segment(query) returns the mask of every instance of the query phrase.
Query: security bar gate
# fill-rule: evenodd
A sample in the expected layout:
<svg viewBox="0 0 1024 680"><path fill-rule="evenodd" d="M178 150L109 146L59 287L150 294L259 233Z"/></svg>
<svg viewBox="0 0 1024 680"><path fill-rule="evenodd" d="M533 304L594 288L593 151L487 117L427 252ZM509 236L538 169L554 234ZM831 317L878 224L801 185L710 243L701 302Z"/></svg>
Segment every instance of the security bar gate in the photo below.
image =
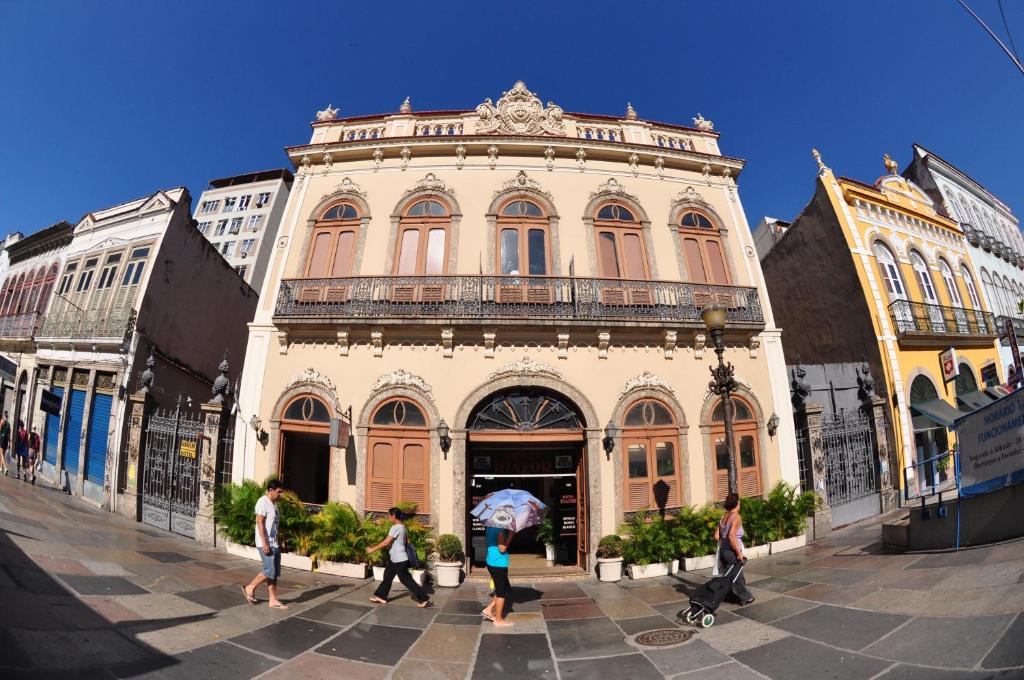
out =
<svg viewBox="0 0 1024 680"><path fill-rule="evenodd" d="M170 531L194 538L199 495L199 468L203 423L201 415L181 410L180 404L172 411L158 411L150 416L146 433L142 488L143 522Z"/></svg>

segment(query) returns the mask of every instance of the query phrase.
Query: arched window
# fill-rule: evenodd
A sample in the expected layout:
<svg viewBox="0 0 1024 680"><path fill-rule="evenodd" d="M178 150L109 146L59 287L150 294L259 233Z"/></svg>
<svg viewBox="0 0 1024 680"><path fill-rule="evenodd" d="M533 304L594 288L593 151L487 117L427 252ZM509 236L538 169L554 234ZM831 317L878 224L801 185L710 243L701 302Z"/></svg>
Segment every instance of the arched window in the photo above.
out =
<svg viewBox="0 0 1024 680"><path fill-rule="evenodd" d="M907 299L906 290L902 280L897 262L891 250L881 242L875 242L873 248L878 264L880 273L884 283L890 301Z"/></svg>
<svg viewBox="0 0 1024 680"><path fill-rule="evenodd" d="M910 252L911 263L918 281L923 301L930 304L938 304L938 298L926 263L922 257L915 251Z"/></svg>
<svg viewBox="0 0 1024 680"><path fill-rule="evenodd" d="M309 425L320 423L330 423L329 408L319 399L310 395L303 395L292 401L286 408L283 415L283 420Z"/></svg>
<svg viewBox="0 0 1024 680"><path fill-rule="evenodd" d="M429 514L429 460L430 440L426 415L419 405L409 399L399 398L382 403L373 413L367 441L367 475L366 510L383 512L400 503L414 503L418 513Z"/></svg>
<svg viewBox="0 0 1024 680"><path fill-rule="evenodd" d="M762 494L762 487L757 423L750 405L743 399L733 396L731 400L733 407L733 448L736 459L738 490L741 496L758 496ZM711 435L714 454L714 501L724 500L728 492L728 451L726 443L724 420L725 402L719 401L712 412Z"/></svg>
<svg viewBox="0 0 1024 680"><path fill-rule="evenodd" d="M305 271L305 276L311 278L325 278L346 277L351 275L355 256L356 237L360 224L357 208L349 203L341 203L328 207L317 221L313 229Z"/></svg>
<svg viewBox="0 0 1024 680"><path fill-rule="evenodd" d="M966 286L972 309L981 310L982 307L973 278L970 271L965 264L961 264L961 274L964 280Z"/></svg>
<svg viewBox="0 0 1024 680"><path fill-rule="evenodd" d="M955 391L957 396L973 392L978 390L978 385L970 366L962 362L958 365L959 371L955 381Z"/></svg>
<svg viewBox="0 0 1024 680"><path fill-rule="evenodd" d="M700 212L689 210L681 214L679 227L682 247L689 281L699 283L730 284L729 270L726 266L721 236L708 216Z"/></svg>
<svg viewBox="0 0 1024 680"><path fill-rule="evenodd" d="M497 220L497 271L502 276L518 276L522 275L541 276L549 274L551 266L549 223L544 211L534 202L517 197L503 205L499 212Z"/></svg>
<svg viewBox="0 0 1024 680"><path fill-rule="evenodd" d="M594 224L597 249L599 276L604 278L642 280L650 279L650 272L641 223L627 207L616 203L610 203L602 206L597 212Z"/></svg>
<svg viewBox="0 0 1024 680"><path fill-rule="evenodd" d="M943 259L939 259L939 266L947 291L951 305L955 307L962 307L962 299L952 271L947 262Z"/></svg>
<svg viewBox="0 0 1024 680"><path fill-rule="evenodd" d="M409 207L401 218L398 233L393 269L395 275L442 275L447 273L449 232L451 223L449 210L437 200L422 200Z"/></svg>
<svg viewBox="0 0 1024 680"><path fill-rule="evenodd" d="M661 402L651 399L643 399L630 406L623 419L622 444L624 471L624 511L629 512L646 509L661 509L682 506L682 472L678 450L679 434L671 411Z"/></svg>
<svg viewBox="0 0 1024 680"><path fill-rule="evenodd" d="M17 280L13 310L14 315L23 313L26 294L26 274L21 274Z"/></svg>

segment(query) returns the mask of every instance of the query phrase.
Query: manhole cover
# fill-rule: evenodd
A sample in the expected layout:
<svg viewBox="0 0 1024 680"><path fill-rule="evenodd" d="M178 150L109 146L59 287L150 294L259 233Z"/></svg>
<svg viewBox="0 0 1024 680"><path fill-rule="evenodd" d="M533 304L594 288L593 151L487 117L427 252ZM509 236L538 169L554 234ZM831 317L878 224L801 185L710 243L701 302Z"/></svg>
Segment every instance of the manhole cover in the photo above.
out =
<svg viewBox="0 0 1024 680"><path fill-rule="evenodd" d="M695 631L691 630L677 629L662 629L642 633L633 640L637 645L651 647L665 647L680 644L687 641L694 635Z"/></svg>

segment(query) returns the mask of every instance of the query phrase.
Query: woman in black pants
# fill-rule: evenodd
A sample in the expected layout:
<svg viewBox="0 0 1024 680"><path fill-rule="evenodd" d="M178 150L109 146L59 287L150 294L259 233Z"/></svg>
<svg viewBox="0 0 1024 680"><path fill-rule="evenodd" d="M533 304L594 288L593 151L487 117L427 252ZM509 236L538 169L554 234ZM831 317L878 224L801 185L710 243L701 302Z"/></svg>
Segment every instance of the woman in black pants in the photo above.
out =
<svg viewBox="0 0 1024 680"><path fill-rule="evenodd" d="M744 555L742 519L739 512L740 499L737 493L729 493L722 506L727 512L716 529L715 538L719 543L719 552L720 568L725 574L734 564L745 561ZM746 587L744 576L742 572L733 580L732 592L743 606L754 602L754 597Z"/></svg>
<svg viewBox="0 0 1024 680"><path fill-rule="evenodd" d="M409 570L409 560L407 544L407 530L403 523L404 515L398 507L391 507L388 512L392 526L386 538L378 544L367 548L367 554L371 554L376 551L385 548L389 548L389 559L382 582L371 597L369 601L381 604L386 604L392 583L396 576L409 592L420 608L430 607L431 603L429 597L422 588L414 580Z"/></svg>

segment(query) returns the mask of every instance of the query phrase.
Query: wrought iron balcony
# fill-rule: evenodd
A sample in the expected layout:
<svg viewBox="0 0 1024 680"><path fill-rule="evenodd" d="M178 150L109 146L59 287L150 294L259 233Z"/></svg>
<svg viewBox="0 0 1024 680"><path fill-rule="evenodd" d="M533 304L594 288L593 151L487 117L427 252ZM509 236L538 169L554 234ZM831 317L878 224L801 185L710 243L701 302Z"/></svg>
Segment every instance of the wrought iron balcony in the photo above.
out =
<svg viewBox="0 0 1024 680"><path fill-rule="evenodd" d="M1007 329L1007 322L1012 324L1017 340L1018 344L1024 343L1024 319L1002 315L996 317L996 322L1000 340L1002 345L1006 346L1010 346L1010 340L1009 333Z"/></svg>
<svg viewBox="0 0 1024 680"><path fill-rule="evenodd" d="M596 323L600 321L702 323L701 310L713 304L725 307L729 323L750 327L764 326L757 288L659 281L583 278L473 275L450 276L386 276L319 279L286 279L282 281L275 312L275 322L327 319L422 319L429 318L468 322L486 320L558 320Z"/></svg>
<svg viewBox="0 0 1024 680"><path fill-rule="evenodd" d="M37 312L19 314L0 317L0 339L7 339L24 340L31 339L38 330L42 316Z"/></svg>
<svg viewBox="0 0 1024 680"><path fill-rule="evenodd" d="M960 224L961 228L964 233L967 240L970 245L976 247L980 247L981 241L982 233L971 224L965 222Z"/></svg>
<svg viewBox="0 0 1024 680"><path fill-rule="evenodd" d="M896 300L889 305L891 319L902 341L927 336L945 336L948 342L948 336L961 336L961 341L989 344L999 334L994 315L985 311L900 300Z"/></svg>
<svg viewBox="0 0 1024 680"><path fill-rule="evenodd" d="M136 315L134 310L129 308L109 310L87 310L69 309L57 314L48 315L37 335L37 339L51 342L65 340L89 340L121 343L129 338L134 329Z"/></svg>

